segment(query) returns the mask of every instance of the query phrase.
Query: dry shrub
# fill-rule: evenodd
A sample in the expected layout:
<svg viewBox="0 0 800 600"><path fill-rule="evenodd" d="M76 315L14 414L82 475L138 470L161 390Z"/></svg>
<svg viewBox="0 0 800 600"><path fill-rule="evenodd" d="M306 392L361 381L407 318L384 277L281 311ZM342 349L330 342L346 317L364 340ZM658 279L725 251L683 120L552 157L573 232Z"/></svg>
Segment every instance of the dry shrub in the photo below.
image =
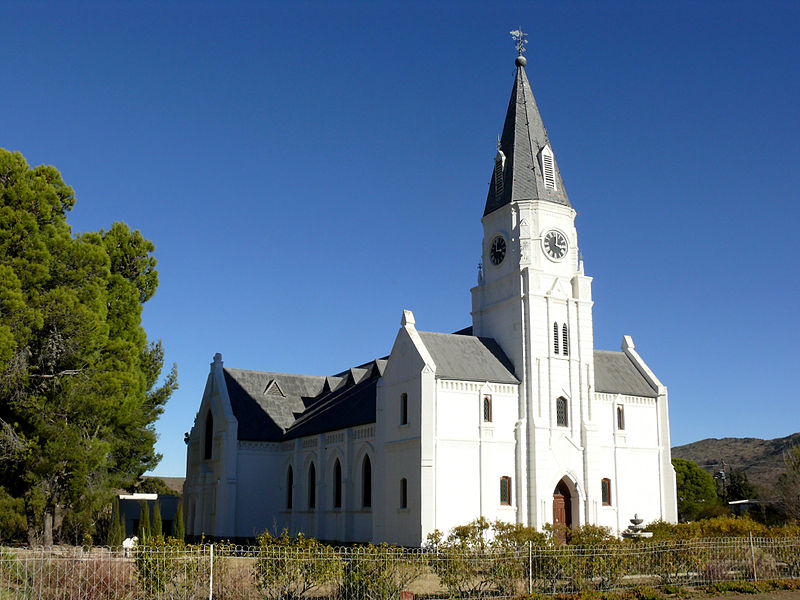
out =
<svg viewBox="0 0 800 600"><path fill-rule="evenodd" d="M129 561L111 554L99 556L88 553L62 558L54 558L47 560L46 565L30 583L31 597L46 600L61 600L68 598L75 600L105 600L112 598L123 600L132 600L137 597L138 585Z"/></svg>

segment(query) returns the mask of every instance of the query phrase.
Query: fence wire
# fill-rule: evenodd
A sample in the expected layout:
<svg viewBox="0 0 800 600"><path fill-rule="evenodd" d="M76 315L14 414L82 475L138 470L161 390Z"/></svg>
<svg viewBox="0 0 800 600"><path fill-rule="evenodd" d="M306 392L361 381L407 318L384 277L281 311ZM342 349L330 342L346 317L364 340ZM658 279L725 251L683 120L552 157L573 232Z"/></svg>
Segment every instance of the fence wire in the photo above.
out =
<svg viewBox="0 0 800 600"><path fill-rule="evenodd" d="M800 578L800 538L715 538L702 540L613 542L591 547L563 546L557 548L527 545L478 551L449 545L434 549L406 549L382 546L350 547L317 546L312 549L287 546L251 547L227 545L177 546L140 546L132 550L101 548L0 549L0 600L247 600L254 599L277 600L320 599L337 600L411 600L415 598L518 598L533 594L559 594L667 585L694 586L723 582Z"/></svg>

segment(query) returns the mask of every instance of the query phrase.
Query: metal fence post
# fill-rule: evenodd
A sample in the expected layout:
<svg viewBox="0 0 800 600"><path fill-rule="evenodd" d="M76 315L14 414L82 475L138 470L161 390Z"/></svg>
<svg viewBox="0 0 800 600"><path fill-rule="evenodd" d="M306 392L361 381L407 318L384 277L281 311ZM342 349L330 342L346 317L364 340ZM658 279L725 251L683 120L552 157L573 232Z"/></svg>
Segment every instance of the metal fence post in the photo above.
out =
<svg viewBox="0 0 800 600"><path fill-rule="evenodd" d="M751 559L753 571L753 579L756 583L758 580L756 570L756 565L754 553L754 549L752 532L749 532L750 551L751 555Z"/></svg>
<svg viewBox="0 0 800 600"><path fill-rule="evenodd" d="M532 595L532 542L530 539L528 542L529 557L528 558L528 592L529 596Z"/></svg>
<svg viewBox="0 0 800 600"><path fill-rule="evenodd" d="M209 590L209 600L213 600L213 568L214 548L214 544L210 544L210 561Z"/></svg>

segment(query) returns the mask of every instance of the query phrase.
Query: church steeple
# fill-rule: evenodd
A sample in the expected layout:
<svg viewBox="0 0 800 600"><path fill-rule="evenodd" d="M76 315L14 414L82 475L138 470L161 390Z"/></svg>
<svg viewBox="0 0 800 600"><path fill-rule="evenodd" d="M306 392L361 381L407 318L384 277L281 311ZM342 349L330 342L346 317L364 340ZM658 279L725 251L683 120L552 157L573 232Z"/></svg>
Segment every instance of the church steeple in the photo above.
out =
<svg viewBox="0 0 800 600"><path fill-rule="evenodd" d="M516 60L517 71L489 187L484 216L509 203L520 200L544 200L571 207L568 199L552 149L525 71L526 59L523 55L525 41L522 32L511 32L517 40L518 56Z"/></svg>

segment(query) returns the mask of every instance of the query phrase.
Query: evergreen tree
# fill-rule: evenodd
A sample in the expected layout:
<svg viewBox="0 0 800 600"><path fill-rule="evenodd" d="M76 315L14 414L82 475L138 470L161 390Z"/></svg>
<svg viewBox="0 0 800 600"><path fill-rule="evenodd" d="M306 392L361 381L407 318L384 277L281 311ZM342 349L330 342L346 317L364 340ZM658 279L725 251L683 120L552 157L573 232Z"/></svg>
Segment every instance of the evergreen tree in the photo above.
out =
<svg viewBox="0 0 800 600"><path fill-rule="evenodd" d="M185 538L185 529L182 504L182 501L178 501L173 530L173 537L183 542Z"/></svg>
<svg viewBox="0 0 800 600"><path fill-rule="evenodd" d="M784 455L785 471L780 474L776 486L778 505L784 519L788 522L800 522L800 445L795 445L785 451Z"/></svg>
<svg viewBox="0 0 800 600"><path fill-rule="evenodd" d="M137 534L140 544L144 544L151 535L151 529L149 511L149 506L147 501L143 500L139 502L140 506L140 516Z"/></svg>
<svg viewBox="0 0 800 600"><path fill-rule="evenodd" d="M160 507L160 502L156 498L153 509L153 517L151 531L152 529L152 535L159 538L163 537L163 528L161 512Z"/></svg>
<svg viewBox="0 0 800 600"><path fill-rule="evenodd" d="M754 485L750 483L746 472L742 470L732 470L730 474L730 482L727 486L727 497L729 501L752 499L757 496L757 491Z"/></svg>
<svg viewBox="0 0 800 600"><path fill-rule="evenodd" d="M678 458L673 458L672 462L675 469L676 477L678 508L679 518L683 521L714 516L724 510L718 497L715 482L711 475L703 470L694 462Z"/></svg>
<svg viewBox="0 0 800 600"><path fill-rule="evenodd" d="M21 154L0 150L0 458L0 480L11 495L23 499L29 543L35 543L41 534L46 545L52 544L55 508L71 523L90 529L94 513L110 502L112 488L131 488L141 475L158 463L153 425L177 384L175 367L159 386L164 354L160 343L150 343L141 324L142 305L154 294L158 281L152 243L123 223L114 223L109 230L74 235L65 217L75 204L75 194L52 165L30 168Z"/></svg>
<svg viewBox="0 0 800 600"><path fill-rule="evenodd" d="M121 522L118 497L115 496L112 509L111 519L109 524L107 540L107 545L112 548L120 546L124 538L124 530Z"/></svg>

